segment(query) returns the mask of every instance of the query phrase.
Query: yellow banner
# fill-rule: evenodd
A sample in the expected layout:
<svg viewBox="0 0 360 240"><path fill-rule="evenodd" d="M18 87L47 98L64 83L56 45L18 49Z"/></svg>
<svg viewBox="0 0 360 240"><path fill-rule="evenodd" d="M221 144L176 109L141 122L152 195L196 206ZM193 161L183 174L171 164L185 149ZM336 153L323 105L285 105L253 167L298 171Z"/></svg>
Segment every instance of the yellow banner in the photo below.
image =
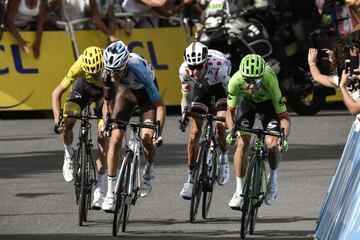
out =
<svg viewBox="0 0 360 240"><path fill-rule="evenodd" d="M0 110L46 110L51 109L51 93L58 83L63 79L74 60L74 56L70 39L70 37L63 32L44 32L41 47L40 56L37 60L33 58L33 53L27 54L20 49L16 41L10 33L5 32L0 43ZM35 33L31 32L21 32L22 37L31 44L35 38Z"/></svg>

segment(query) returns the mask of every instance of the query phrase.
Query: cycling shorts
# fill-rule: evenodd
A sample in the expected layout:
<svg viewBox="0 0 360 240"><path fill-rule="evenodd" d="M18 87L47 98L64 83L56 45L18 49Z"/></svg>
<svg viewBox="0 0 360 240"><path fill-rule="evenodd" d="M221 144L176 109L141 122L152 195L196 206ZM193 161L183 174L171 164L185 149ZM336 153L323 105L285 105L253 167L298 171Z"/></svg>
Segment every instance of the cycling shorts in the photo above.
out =
<svg viewBox="0 0 360 240"><path fill-rule="evenodd" d="M216 112L221 111L226 111L227 107L226 91L223 87L221 82L212 86L204 85L199 86L198 84L194 84L194 86L191 93L192 95L191 111L202 113L208 113L210 108L211 109L214 107L212 103L212 97L216 98L215 99L215 108Z"/></svg>
<svg viewBox="0 0 360 240"><path fill-rule="evenodd" d="M80 114L82 109L91 101L96 102L96 106L95 113L98 117L102 117L103 94L103 89L91 84L84 79L79 77L75 82L68 96L64 106L64 112L72 112L75 114Z"/></svg>
<svg viewBox="0 0 360 240"><path fill-rule="evenodd" d="M149 97L145 89L143 88L135 90L126 88L120 85L119 84L117 91L113 109L112 118L123 121L128 122L130 119L136 106L138 106L141 111L142 118L142 122L149 124L155 123L156 115L156 111L155 106ZM124 126L118 126L119 128L124 129Z"/></svg>
<svg viewBox="0 0 360 240"><path fill-rule="evenodd" d="M245 98L241 98L238 104L236 112L236 123L240 125L241 127L252 128L254 125L256 113L259 113L263 128L269 131L280 131L280 120L271 100L263 101L265 102L256 103L252 101ZM250 133L241 132L242 135L250 135Z"/></svg>

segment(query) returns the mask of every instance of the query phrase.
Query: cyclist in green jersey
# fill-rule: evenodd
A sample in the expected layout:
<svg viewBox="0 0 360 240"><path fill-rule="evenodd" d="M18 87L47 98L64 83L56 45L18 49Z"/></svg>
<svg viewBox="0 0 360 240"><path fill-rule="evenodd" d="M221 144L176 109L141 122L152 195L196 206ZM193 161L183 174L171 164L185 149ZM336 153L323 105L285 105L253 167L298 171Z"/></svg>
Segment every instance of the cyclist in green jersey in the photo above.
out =
<svg viewBox="0 0 360 240"><path fill-rule="evenodd" d="M272 131L280 131L281 127L285 129L285 137L289 136L290 122L287 109L282 99L282 94L279 88L277 77L271 68L260 55L254 54L249 54L242 59L239 69L231 78L228 85L227 108L226 122L228 129L232 129L234 125L234 118L236 123L242 127L252 128L254 124L256 112L260 114L262 124L263 128ZM240 132L236 138L237 147L234 156L234 166L236 178L236 190L228 205L233 209L240 209L243 202L242 192L244 183L247 164L245 156L250 142L250 133ZM265 199L266 204L271 205L277 195L277 170L280 156L279 149L279 138L272 136L266 136L265 140L268 150L270 171ZM226 140L228 144L232 144L236 141L232 137L230 132L228 132ZM283 150L287 151L287 140L283 145Z"/></svg>

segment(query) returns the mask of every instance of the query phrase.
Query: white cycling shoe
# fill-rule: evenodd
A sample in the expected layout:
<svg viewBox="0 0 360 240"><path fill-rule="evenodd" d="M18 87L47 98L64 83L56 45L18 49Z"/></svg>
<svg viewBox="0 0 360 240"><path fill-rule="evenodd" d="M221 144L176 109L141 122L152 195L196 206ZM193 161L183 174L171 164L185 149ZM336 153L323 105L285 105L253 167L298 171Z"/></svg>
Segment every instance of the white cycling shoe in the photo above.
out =
<svg viewBox="0 0 360 240"><path fill-rule="evenodd" d="M241 195L241 193L239 193L235 192L233 196L229 202L229 206L234 210L240 210L242 206L243 205L244 199Z"/></svg>
<svg viewBox="0 0 360 240"><path fill-rule="evenodd" d="M220 161L218 175L217 180L219 185L223 185L227 183L229 180L230 176L229 159L227 153L226 151L226 153L222 153L220 156L219 163Z"/></svg>
<svg viewBox="0 0 360 240"><path fill-rule="evenodd" d="M265 203L268 205L272 205L275 200L277 196L278 191L277 188L277 182L275 181L272 183L268 183L267 191L265 197Z"/></svg>
<svg viewBox="0 0 360 240"><path fill-rule="evenodd" d="M153 165L146 164L143 171L142 176L142 182L140 188L140 195L141 197L145 197L151 192L152 188L152 181L155 177L154 174Z"/></svg>
<svg viewBox="0 0 360 240"><path fill-rule="evenodd" d="M74 179L74 171L73 162L72 158L64 157L63 170L63 176L66 182L72 182Z"/></svg>
<svg viewBox="0 0 360 240"><path fill-rule="evenodd" d="M94 193L93 197L94 195L93 201L91 205L91 208L94 210L100 210L102 208L102 204L104 200L104 196L100 189L101 188L97 188L94 191Z"/></svg>
<svg viewBox="0 0 360 240"><path fill-rule="evenodd" d="M102 209L106 212L114 212L115 209L116 199L115 195L112 193L107 193L105 197L101 206Z"/></svg>
<svg viewBox="0 0 360 240"><path fill-rule="evenodd" d="M191 200L193 187L193 183L189 182L185 182L187 183L184 183L183 189L181 190L180 195L182 198L187 200Z"/></svg>

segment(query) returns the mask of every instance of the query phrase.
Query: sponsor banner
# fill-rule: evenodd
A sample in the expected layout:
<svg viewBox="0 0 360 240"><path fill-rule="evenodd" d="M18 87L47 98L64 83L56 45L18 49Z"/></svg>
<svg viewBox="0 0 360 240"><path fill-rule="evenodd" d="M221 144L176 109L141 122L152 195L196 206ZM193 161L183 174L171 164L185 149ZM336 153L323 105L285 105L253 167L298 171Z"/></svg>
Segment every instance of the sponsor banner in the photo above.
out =
<svg viewBox="0 0 360 240"><path fill-rule="evenodd" d="M178 71L183 59L184 50L187 46L185 30L182 28L158 28L154 29L134 29L132 34L129 36L122 30L116 31L116 36L121 40L128 45L130 51L141 55L153 64L156 74L157 80L159 85L160 93L167 105L180 105L181 97L181 86ZM76 31L76 37L80 54L85 48L94 45L105 49L107 42L106 36L96 31L82 30L84 31Z"/></svg>
<svg viewBox="0 0 360 240"><path fill-rule="evenodd" d="M41 45L40 56L37 60L33 58L33 53L27 54L20 49L16 41L10 33L5 32L0 42L0 110L4 111L15 110L46 110L51 109L51 93L58 83L63 79L74 60L73 50L69 35L61 31L55 32L44 32ZM21 32L22 37L31 45L34 41L35 37L35 32Z"/></svg>

